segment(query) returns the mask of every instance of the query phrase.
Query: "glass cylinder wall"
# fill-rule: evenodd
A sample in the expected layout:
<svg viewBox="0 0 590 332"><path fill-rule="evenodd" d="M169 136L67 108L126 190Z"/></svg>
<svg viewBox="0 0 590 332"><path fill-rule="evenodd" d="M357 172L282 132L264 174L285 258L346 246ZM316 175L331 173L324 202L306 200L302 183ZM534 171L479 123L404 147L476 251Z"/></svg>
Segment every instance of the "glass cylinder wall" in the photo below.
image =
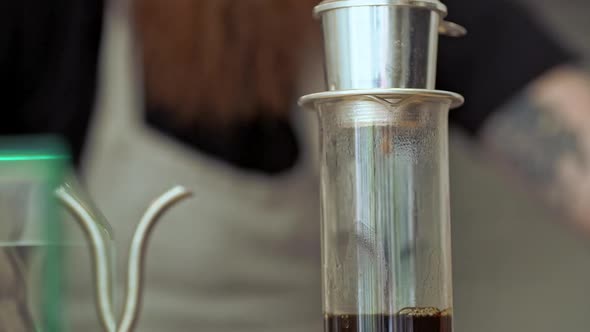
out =
<svg viewBox="0 0 590 332"><path fill-rule="evenodd" d="M321 129L322 256L323 263L324 310L326 317L326 331L402 332L435 331L451 331L452 292L449 205L447 116L451 101L447 98L423 97L401 100L390 100L369 96L359 96L327 100L316 103ZM425 321L414 320L421 317L436 319L437 329L421 329Z"/></svg>

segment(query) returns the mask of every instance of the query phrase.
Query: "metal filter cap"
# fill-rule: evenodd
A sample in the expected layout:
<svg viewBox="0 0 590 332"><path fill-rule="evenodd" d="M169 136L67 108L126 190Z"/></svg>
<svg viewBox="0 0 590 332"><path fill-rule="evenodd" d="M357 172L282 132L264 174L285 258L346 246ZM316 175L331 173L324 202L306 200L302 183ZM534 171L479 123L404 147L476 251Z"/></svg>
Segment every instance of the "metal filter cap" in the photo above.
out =
<svg viewBox="0 0 590 332"><path fill-rule="evenodd" d="M315 14L321 18L323 29L327 86L330 91L357 89L396 88L435 89L438 40L440 31L444 31L452 35L461 35L465 30L457 25L442 20L447 12L446 6L437 0L328 0L319 4L315 9Z"/></svg>

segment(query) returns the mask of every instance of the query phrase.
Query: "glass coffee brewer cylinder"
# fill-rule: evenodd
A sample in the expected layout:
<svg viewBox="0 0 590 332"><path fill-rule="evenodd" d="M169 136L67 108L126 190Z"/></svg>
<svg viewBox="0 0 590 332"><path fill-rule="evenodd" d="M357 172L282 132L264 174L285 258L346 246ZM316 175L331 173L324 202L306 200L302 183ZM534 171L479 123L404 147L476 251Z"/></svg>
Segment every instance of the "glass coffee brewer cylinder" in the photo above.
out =
<svg viewBox="0 0 590 332"><path fill-rule="evenodd" d="M325 332L452 332L452 288L448 167L448 110L463 103L462 97L450 92L434 90L438 32L459 36L465 31L455 24L442 21L447 9L437 1L365 0L328 0L315 7L316 15L322 19L326 52L326 71L329 91L304 96L299 103L318 112L321 132L322 261L325 325Z"/></svg>

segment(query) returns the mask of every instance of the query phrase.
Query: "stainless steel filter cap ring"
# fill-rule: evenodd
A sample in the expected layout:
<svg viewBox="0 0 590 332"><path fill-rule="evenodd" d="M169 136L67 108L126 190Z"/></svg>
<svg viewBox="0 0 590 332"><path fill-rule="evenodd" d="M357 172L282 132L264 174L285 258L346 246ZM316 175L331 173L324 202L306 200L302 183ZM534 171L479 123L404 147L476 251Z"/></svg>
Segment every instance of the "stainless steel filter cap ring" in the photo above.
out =
<svg viewBox="0 0 590 332"><path fill-rule="evenodd" d="M401 6L426 9L436 11L440 13L441 17L446 17L447 13L447 8L444 4L437 0L325 0L314 8L314 16L320 16L323 12L331 10L350 7L369 6Z"/></svg>

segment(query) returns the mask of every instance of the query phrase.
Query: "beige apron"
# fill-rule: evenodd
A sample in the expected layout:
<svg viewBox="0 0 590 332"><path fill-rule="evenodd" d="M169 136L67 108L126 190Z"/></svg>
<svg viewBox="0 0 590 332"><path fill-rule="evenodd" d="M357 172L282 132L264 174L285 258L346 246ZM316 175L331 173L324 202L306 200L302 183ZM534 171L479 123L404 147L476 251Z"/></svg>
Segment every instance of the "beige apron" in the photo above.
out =
<svg viewBox="0 0 590 332"><path fill-rule="evenodd" d="M125 16L111 11L107 16L97 116L94 120L88 152L85 159L84 176L92 197L111 222L117 238L118 276L123 275L129 239L140 215L152 198L175 184L181 184L195 191L194 198L181 204L164 217L155 231L148 252L146 294L138 331L146 332L179 331L226 331L239 332L322 331L319 239L319 219L317 179L311 165L314 161L304 157L296 168L283 176L269 177L241 171L209 158L170 139L144 125L139 111L142 105L130 34ZM76 321L78 331L91 331L97 320L80 319L81 315ZM119 290L115 296L120 299L123 293Z"/></svg>

